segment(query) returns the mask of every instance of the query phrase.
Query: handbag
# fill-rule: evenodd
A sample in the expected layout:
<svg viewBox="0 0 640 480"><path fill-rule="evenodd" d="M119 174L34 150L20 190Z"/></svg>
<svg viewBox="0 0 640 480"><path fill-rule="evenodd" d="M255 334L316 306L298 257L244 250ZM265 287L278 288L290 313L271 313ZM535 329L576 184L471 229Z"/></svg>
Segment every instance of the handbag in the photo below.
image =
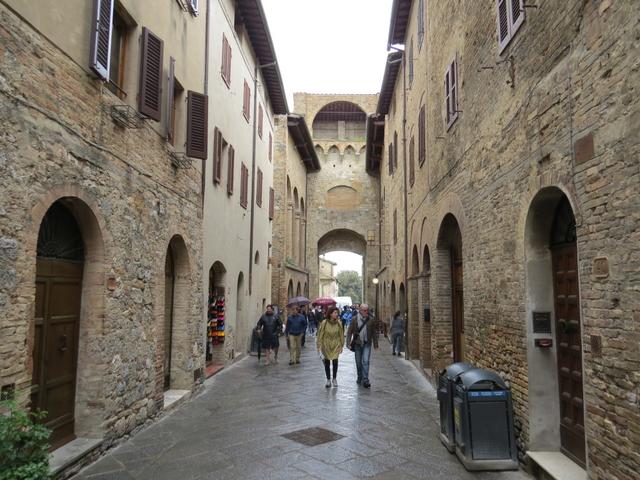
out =
<svg viewBox="0 0 640 480"><path fill-rule="evenodd" d="M350 351L355 351L355 347L359 338L359 335L362 330L366 325L368 322L370 317L366 317L368 318L363 322L362 326L359 327L357 331L353 333L352 339L348 347Z"/></svg>

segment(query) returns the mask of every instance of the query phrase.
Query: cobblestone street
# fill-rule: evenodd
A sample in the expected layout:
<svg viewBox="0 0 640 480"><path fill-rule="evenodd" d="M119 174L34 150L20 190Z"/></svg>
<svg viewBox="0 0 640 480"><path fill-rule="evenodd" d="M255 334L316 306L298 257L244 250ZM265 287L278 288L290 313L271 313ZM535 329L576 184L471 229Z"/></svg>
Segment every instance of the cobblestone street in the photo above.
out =
<svg viewBox="0 0 640 480"><path fill-rule="evenodd" d="M341 356L338 376L339 388L325 389L323 367L310 340L303 352L301 365L288 366L288 351L283 347L279 365L259 366L255 357L246 358L207 381L205 391L78 474L75 480L138 479L170 480L221 479L349 479L362 478L385 479L525 479L530 477L520 472L504 472L468 473L438 440L438 406L434 390L409 362L390 355L388 343L382 338L381 349L373 352L370 376L373 387L369 390L356 386L354 357L347 351ZM286 438L285 434L312 427L320 427L340 435L338 439L311 447Z"/></svg>

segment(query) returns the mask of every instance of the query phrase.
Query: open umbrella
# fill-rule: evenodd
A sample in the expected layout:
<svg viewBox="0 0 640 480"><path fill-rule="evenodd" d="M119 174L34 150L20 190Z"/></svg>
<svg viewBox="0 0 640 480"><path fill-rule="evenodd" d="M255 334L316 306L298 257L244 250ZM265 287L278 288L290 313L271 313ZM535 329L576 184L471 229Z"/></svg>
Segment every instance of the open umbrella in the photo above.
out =
<svg viewBox="0 0 640 480"><path fill-rule="evenodd" d="M319 297L312 302L313 305L327 306L336 304L336 300L330 297Z"/></svg>
<svg viewBox="0 0 640 480"><path fill-rule="evenodd" d="M307 297L301 296L297 296L289 299L287 303L287 307L299 306L306 305L310 303L310 301Z"/></svg>

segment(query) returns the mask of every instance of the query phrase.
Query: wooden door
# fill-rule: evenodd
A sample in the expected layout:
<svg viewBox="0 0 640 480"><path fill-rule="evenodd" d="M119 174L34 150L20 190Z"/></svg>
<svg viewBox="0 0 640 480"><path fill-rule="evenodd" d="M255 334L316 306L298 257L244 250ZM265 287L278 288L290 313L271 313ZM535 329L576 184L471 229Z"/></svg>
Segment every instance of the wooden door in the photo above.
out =
<svg viewBox="0 0 640 480"><path fill-rule="evenodd" d="M165 311L164 318L165 322L164 329L164 361L163 365L164 379L164 390L170 390L171 360L172 340L174 300L175 280L174 262L171 247L169 247L167 251L165 267Z"/></svg>
<svg viewBox="0 0 640 480"><path fill-rule="evenodd" d="M46 411L45 425L53 431L51 439L52 448L56 448L74 439L74 422L78 337L82 284L83 263L57 259L37 258L34 347L33 346L33 372L31 392L31 409Z"/></svg>
<svg viewBox="0 0 640 480"><path fill-rule="evenodd" d="M552 257L554 284L554 297L555 307L558 377L560 400L560 431L562 452L584 467L585 463L585 446L581 333L576 242L564 245L552 247Z"/></svg>
<svg viewBox="0 0 640 480"><path fill-rule="evenodd" d="M452 302L453 352L454 362L458 362L463 361L464 355L463 347L464 345L464 321L463 298L463 267L461 243L456 242L451 248L451 267L452 289Z"/></svg>

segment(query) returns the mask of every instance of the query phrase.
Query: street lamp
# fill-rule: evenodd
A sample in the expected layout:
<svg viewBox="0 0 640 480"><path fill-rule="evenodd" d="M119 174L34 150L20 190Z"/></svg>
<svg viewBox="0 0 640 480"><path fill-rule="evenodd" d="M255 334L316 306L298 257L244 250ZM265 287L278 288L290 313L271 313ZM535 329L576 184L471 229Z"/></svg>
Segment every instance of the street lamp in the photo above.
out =
<svg viewBox="0 0 640 480"><path fill-rule="evenodd" d="M372 282L374 285L378 285L379 281L380 280L376 277L375 276L372 280Z"/></svg>

